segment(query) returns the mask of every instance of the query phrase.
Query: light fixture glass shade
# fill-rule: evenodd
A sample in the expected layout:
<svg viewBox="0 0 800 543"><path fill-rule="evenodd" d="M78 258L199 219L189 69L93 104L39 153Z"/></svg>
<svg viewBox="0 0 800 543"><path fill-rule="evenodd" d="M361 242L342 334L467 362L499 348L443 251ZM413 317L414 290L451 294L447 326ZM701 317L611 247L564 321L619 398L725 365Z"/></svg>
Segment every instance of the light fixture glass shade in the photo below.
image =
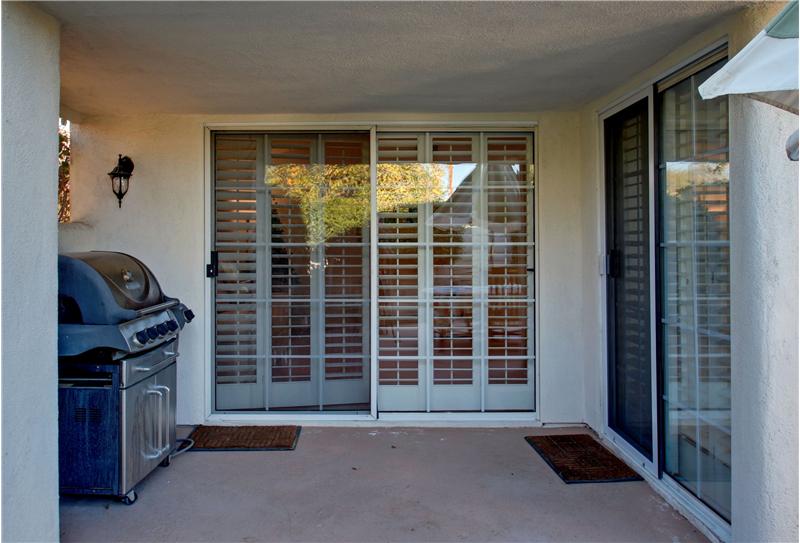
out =
<svg viewBox="0 0 800 543"><path fill-rule="evenodd" d="M112 189L118 200L118 204L120 208L122 200L128 190L130 178L134 167L133 161L129 157L119 154L118 163L114 169L108 174L111 177Z"/></svg>
<svg viewBox="0 0 800 543"><path fill-rule="evenodd" d="M118 199L119 206L121 209L121 203L122 199L128 191L129 185L129 178L125 176L112 176L112 190Z"/></svg>

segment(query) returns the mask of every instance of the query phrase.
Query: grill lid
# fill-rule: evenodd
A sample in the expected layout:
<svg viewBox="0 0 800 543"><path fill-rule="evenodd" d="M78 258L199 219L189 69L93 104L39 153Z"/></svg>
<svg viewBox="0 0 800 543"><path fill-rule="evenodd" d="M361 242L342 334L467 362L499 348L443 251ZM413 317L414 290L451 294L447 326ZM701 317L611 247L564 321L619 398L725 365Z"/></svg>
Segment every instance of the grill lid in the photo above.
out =
<svg viewBox="0 0 800 543"><path fill-rule="evenodd" d="M122 307L128 309L139 309L157 304L162 302L162 293L156 279L145 265L133 257L123 253L94 251L85 253L74 253L68 256L80 259L100 274L110 288L116 302Z"/></svg>
<svg viewBox="0 0 800 543"><path fill-rule="evenodd" d="M71 253L59 255L59 290L60 308L66 309L59 316L59 322L64 323L97 324L114 324L135 318L139 311L164 302L164 296L156 278L144 264L132 256L117 252L93 251L82 253Z"/></svg>

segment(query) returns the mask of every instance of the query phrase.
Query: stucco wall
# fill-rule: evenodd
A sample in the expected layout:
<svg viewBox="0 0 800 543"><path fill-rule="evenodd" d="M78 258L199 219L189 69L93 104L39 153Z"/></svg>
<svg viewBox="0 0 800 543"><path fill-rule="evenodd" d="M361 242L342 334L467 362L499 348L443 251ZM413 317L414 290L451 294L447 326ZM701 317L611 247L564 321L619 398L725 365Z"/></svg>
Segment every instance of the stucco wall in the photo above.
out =
<svg viewBox="0 0 800 543"><path fill-rule="evenodd" d="M730 215L732 250L732 362L733 506L732 539L736 541L797 541L798 537L798 391L798 319L798 242L797 163L789 163L783 151L786 139L797 126L797 117L745 98L731 98L731 202ZM595 266L584 269L583 304L596 309L584 315L585 387L587 422L600 432L604 421L603 394L606 379L602 362L603 336L599 267L601 231L597 222L602 203L602 174L600 170L598 112L663 74L692 55L718 41L727 38L731 57L751 40L783 7L783 3L754 4L690 41L613 92L589 104L581 113L582 200L596 202L583 208L583 261L595 260Z"/></svg>
<svg viewBox="0 0 800 543"><path fill-rule="evenodd" d="M197 311L198 319L190 324L183 336L179 363L178 422L199 423L205 418L204 373L209 354L204 351L204 328L208 308L204 307L206 280L204 276L204 235L208 225L204 224L203 122L379 120L435 120L429 115L422 117L413 115L232 117L192 115L143 117L86 117L73 127L72 224L61 228L60 247L61 251L99 249L126 250L148 262L170 295L178 296ZM539 274L541 290L538 296L540 314L541 418L547 422L580 422L584 420L583 377L585 355L575 327L584 312L580 286L583 264L581 252L581 214L578 126L577 114L544 112L540 114L502 115L438 116L437 120L534 120L538 122ZM111 169L118 153L129 154L137 164L129 192L118 210L106 173Z"/></svg>
<svg viewBox="0 0 800 543"><path fill-rule="evenodd" d="M797 128L797 116L738 96L731 101L732 147L739 152L731 153L732 363L732 469L733 477L732 524L734 541L798 541L798 163L787 160L784 148L787 137Z"/></svg>
<svg viewBox="0 0 800 543"><path fill-rule="evenodd" d="M57 191L57 138L59 95L59 28L54 19L29 5L17 3L3 3L2 11L2 271L2 540L7 541L57 541L59 536L58 507L57 412L56 265L57 231L56 195Z"/></svg>

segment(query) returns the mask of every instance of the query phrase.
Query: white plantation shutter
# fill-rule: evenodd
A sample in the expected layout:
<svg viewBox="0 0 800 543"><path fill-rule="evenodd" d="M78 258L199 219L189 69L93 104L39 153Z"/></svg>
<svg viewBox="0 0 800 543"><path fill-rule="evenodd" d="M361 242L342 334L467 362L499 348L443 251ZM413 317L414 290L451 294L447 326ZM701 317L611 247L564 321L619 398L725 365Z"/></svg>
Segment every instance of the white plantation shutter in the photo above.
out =
<svg viewBox="0 0 800 543"><path fill-rule="evenodd" d="M421 337L419 327L420 320L419 277L421 260L420 255L420 204L396 205L381 208L383 188L379 179L378 193L378 248L379 344L378 348L379 366L379 385L406 385L417 386L419 382L420 345ZM416 134L385 135L378 136L378 148L379 177L382 163L399 165L420 163L423 138Z"/></svg>
<svg viewBox="0 0 800 543"><path fill-rule="evenodd" d="M369 225L367 219L361 226L357 226L328 239L324 247L325 279L325 380L339 380L362 379L369 362L369 306L366 302L369 298ZM368 194L369 139L365 136L331 135L323 136L324 148L324 163L355 167L351 180L357 185L349 188L355 191L366 188Z"/></svg>
<svg viewBox="0 0 800 543"><path fill-rule="evenodd" d="M259 175L258 159L261 148L261 137L254 135L225 134L214 137L214 171L215 247L219 260L219 274L215 281L215 380L217 387L217 409L258 408L263 402L263 388L261 383L265 353L258 331L263 319L265 301L258 278L260 260L263 256L263 244L258 243L263 237L263 225L259 220L259 204L263 201L265 189Z"/></svg>
<svg viewBox="0 0 800 543"><path fill-rule="evenodd" d="M530 378L528 371L533 354L533 273L529 272L534 263L532 137L527 135L489 135L486 139L487 173L486 189L488 230L489 234L488 259L488 384L527 384Z"/></svg>
<svg viewBox="0 0 800 543"><path fill-rule="evenodd" d="M312 302L311 251L307 243L307 228L300 202L289 188L268 181L270 221L270 263L271 295L270 313L271 325L268 332L271 336L271 382L276 383L310 381L314 359L321 354L315 351L313 341ZM268 135L267 140L267 161L270 166L278 166L290 164L309 165L314 161L316 147L316 137L300 135Z"/></svg>
<svg viewBox="0 0 800 543"><path fill-rule="evenodd" d="M432 203L432 214L429 220L432 230L430 251L432 255L433 345L433 385L474 384L473 363L478 353L477 344L479 339L475 333L473 297L480 292L474 288L480 280L478 275L480 252L479 226L480 222L478 154L478 137L474 135L431 135L431 161L445 170L444 201ZM475 164L475 168L463 181L456 178L455 164Z"/></svg>

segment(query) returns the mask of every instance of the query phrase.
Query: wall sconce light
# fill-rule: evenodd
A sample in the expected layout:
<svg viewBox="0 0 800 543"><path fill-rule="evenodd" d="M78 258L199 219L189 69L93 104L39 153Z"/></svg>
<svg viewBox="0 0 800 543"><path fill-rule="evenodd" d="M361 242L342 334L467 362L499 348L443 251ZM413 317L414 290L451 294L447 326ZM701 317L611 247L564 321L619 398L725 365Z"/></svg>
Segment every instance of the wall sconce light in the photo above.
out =
<svg viewBox="0 0 800 543"><path fill-rule="evenodd" d="M133 161L127 156L122 156L120 153L116 167L108 174L111 179L112 189L118 200L119 208L121 208L121 203L123 198L128 191L130 179L134 166Z"/></svg>

